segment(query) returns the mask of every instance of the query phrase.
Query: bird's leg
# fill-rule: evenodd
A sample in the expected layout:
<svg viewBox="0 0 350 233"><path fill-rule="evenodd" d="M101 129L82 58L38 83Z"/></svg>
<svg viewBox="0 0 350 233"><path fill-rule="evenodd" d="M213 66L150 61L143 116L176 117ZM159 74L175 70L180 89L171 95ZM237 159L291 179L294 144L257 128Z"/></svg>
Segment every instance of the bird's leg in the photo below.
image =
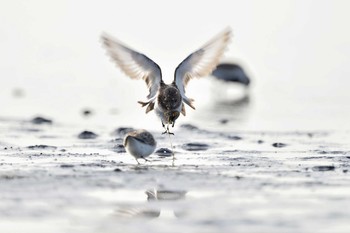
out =
<svg viewBox="0 0 350 233"><path fill-rule="evenodd" d="M167 133L168 131L166 128L164 123L162 122L161 121L162 125L162 126L165 130L162 134L162 135Z"/></svg>
<svg viewBox="0 0 350 233"><path fill-rule="evenodd" d="M164 129L165 127L165 131L161 134L167 134L174 135L174 133L171 133L169 129L169 124L166 125L166 128L165 126L162 122Z"/></svg>
<svg viewBox="0 0 350 233"><path fill-rule="evenodd" d="M168 133L168 131L164 126L165 130L166 131L162 132L162 135Z"/></svg>
<svg viewBox="0 0 350 233"><path fill-rule="evenodd" d="M171 133L169 129L169 123L167 126L167 131L166 132L170 135L174 135L174 133Z"/></svg>
<svg viewBox="0 0 350 233"><path fill-rule="evenodd" d="M137 158L134 159L137 161L138 165L140 165L140 163Z"/></svg>
<svg viewBox="0 0 350 233"><path fill-rule="evenodd" d="M151 161L143 157L140 157L146 161L144 162L149 162Z"/></svg>
<svg viewBox="0 0 350 233"><path fill-rule="evenodd" d="M172 126L173 128L175 124L175 121L173 121Z"/></svg>

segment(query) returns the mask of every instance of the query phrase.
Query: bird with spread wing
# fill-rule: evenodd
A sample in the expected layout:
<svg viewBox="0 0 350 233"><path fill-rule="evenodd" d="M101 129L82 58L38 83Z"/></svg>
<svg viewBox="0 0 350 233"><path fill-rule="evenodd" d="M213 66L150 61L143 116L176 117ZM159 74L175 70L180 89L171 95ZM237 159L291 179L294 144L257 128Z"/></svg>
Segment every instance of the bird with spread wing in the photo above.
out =
<svg viewBox="0 0 350 233"><path fill-rule="evenodd" d="M212 71L216 68L229 42L231 35L231 31L228 27L182 61L175 70L174 79L171 84L165 84L162 79L162 73L160 67L153 61L145 55L134 50L128 47L111 36L105 33L101 37L108 54L111 58L124 73L132 79L143 79L146 83L149 90L149 94L146 101L138 101L143 107L147 106L146 113L154 110L161 120L162 124L166 131L164 133L172 134L169 130L169 125L174 125L181 112L185 117L186 113L184 103L194 109L193 100L185 95L185 88L191 79L204 77L210 75Z"/></svg>

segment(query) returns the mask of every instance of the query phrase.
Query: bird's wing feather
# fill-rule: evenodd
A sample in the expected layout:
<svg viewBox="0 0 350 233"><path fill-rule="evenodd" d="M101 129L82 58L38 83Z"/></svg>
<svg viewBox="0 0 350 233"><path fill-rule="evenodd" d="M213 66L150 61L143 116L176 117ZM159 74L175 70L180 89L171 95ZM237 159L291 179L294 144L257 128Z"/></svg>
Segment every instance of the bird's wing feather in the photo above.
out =
<svg viewBox="0 0 350 233"><path fill-rule="evenodd" d="M101 37L104 45L109 55L112 59L124 73L132 79L143 79L146 83L149 90L149 94L147 97L149 100L154 99L156 95L160 85L162 78L161 69L156 63L146 56L129 48L108 34L104 33Z"/></svg>
<svg viewBox="0 0 350 233"><path fill-rule="evenodd" d="M231 29L227 28L201 47L196 51L191 54L179 64L175 71L175 76L174 81L180 91L185 103L194 108L192 104L192 100L185 96L185 88L189 81L193 78L198 78L206 76L210 74L216 67L227 46L231 36Z"/></svg>

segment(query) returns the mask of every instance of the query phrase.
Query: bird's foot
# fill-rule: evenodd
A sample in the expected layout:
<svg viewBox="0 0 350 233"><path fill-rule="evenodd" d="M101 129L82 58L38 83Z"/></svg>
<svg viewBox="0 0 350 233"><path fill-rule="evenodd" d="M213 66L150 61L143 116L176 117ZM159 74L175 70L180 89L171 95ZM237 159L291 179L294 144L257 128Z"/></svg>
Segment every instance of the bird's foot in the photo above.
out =
<svg viewBox="0 0 350 233"><path fill-rule="evenodd" d="M173 135L175 134L171 132L170 132L168 128L166 131L162 132L162 135L166 134Z"/></svg>
<svg viewBox="0 0 350 233"><path fill-rule="evenodd" d="M166 128L164 124L163 126L165 129L165 130L162 134L162 135L165 134L174 135L174 133L170 132L169 127L169 123Z"/></svg>
<svg viewBox="0 0 350 233"><path fill-rule="evenodd" d="M142 159L146 162L151 162L151 161L143 157L138 157L140 158L135 158L136 162L137 160L137 165L141 165L141 164L138 160L138 159Z"/></svg>

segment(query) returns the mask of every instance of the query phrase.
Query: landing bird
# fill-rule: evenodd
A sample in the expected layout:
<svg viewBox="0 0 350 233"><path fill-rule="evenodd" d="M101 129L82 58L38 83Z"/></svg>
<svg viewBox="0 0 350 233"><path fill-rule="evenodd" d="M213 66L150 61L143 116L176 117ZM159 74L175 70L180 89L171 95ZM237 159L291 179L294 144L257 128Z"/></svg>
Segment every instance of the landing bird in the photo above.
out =
<svg viewBox="0 0 350 233"><path fill-rule="evenodd" d="M169 132L169 124L174 127L176 119L180 116L180 112L185 116L186 112L184 103L194 109L193 100L185 95L185 88L190 80L194 78L198 78L208 76L215 69L227 46L231 36L231 31L228 27L190 55L179 64L175 70L174 81L170 84L165 84L162 79L162 75L160 67L152 60L145 55L134 50L128 47L111 36L105 33L101 37L108 54L116 63L124 73L132 79L143 79L146 83L149 90L149 94L146 101L138 101L143 107L147 106L146 113L155 109L156 114L161 118L162 126L166 129L163 133L174 134Z"/></svg>

